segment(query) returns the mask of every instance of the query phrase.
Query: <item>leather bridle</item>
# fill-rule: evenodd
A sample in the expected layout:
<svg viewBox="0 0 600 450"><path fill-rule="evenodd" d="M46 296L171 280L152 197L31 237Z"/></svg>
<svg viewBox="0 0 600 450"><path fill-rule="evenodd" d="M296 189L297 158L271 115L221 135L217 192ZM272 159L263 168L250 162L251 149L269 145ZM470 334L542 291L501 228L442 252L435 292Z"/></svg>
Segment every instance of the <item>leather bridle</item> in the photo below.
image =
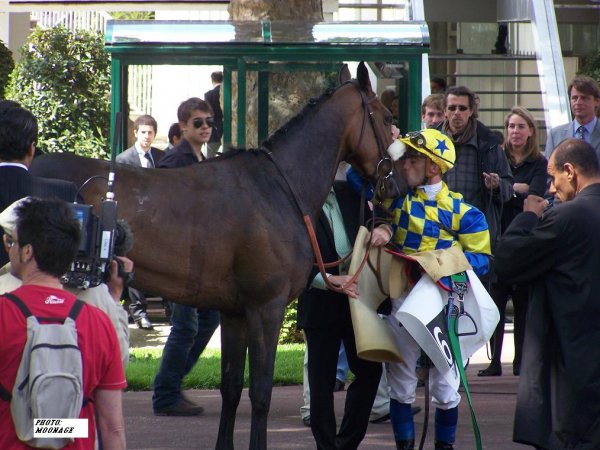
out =
<svg viewBox="0 0 600 450"><path fill-rule="evenodd" d="M288 188L296 206L303 218L319 270L328 289L340 293L344 293L344 290L357 280L369 257L369 253L373 242L369 242L367 250L363 259L356 272L345 286L338 286L333 284L329 281L324 267L332 267L340 264L351 255L347 255L339 261L325 264L319 248L311 218L303 206L298 195L282 169L275 159L271 151L263 148L258 149L272 162L285 182ZM377 177L376 188L384 185L385 180L393 180L393 164L391 158L387 155L383 138L379 132L375 122L374 114L370 105L372 101L376 100L377 96L375 95L369 99L356 80L350 80L339 86L332 93L347 84L353 84L360 93L363 110L363 120L361 130L356 148L360 148L366 131L367 123L369 123L371 127L377 143L378 152L380 159L377 164L376 177ZM384 167L389 163L389 170Z"/></svg>

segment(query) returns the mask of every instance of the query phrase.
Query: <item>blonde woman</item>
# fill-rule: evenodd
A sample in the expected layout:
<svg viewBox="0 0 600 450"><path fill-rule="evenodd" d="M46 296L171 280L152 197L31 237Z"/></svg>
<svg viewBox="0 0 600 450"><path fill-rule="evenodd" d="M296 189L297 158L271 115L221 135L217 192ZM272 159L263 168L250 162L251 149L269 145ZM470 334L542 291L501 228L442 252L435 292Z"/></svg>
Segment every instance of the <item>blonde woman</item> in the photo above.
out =
<svg viewBox="0 0 600 450"><path fill-rule="evenodd" d="M504 148L514 179L514 194L512 199L503 205L503 210L501 223L503 232L518 213L523 211L523 201L530 193L543 197L547 188L547 162L539 147L535 120L529 110L516 105L505 117L504 126L505 139ZM513 374L519 376L528 300L528 290L526 286L516 286L505 283L500 279L492 285L492 296L500 312L500 321L491 340L492 354L492 361L487 368L479 371L478 376L498 376L502 374L502 369L500 360L504 333L505 310L508 299L512 298L515 312L514 323L514 339L515 353L513 363Z"/></svg>

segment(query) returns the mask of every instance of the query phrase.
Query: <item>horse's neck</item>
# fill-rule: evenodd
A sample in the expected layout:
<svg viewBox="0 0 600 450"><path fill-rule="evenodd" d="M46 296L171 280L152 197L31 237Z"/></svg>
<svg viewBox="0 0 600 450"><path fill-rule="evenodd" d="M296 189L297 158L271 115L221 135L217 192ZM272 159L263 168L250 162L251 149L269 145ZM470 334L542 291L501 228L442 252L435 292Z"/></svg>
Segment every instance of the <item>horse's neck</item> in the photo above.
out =
<svg viewBox="0 0 600 450"><path fill-rule="evenodd" d="M296 123L272 146L273 156L283 171L288 181L300 198L301 204L306 208L306 212L315 213L321 208L325 198L332 184L337 167L338 156L342 137L341 120L337 117L326 117L327 114L337 114L329 108L322 108L301 121ZM337 129L334 124L338 124Z"/></svg>

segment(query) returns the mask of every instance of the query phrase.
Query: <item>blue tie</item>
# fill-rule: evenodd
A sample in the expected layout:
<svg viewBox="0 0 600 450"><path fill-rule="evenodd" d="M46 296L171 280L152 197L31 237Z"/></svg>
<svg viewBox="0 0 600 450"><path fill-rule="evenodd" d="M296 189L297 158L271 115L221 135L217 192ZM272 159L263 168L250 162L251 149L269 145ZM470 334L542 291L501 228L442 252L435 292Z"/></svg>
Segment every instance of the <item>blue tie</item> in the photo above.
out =
<svg viewBox="0 0 600 450"><path fill-rule="evenodd" d="M584 140L586 128L582 125L583 126L579 126L576 131L576 138Z"/></svg>

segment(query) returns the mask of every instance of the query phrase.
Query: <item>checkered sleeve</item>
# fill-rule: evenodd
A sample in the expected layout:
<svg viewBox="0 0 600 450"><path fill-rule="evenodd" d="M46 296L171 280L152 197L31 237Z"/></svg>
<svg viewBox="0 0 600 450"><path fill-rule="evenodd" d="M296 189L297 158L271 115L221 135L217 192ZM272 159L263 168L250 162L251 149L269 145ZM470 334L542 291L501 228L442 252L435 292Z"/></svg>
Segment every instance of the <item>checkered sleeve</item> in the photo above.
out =
<svg viewBox="0 0 600 450"><path fill-rule="evenodd" d="M461 205L461 209L459 235L459 241L467 259L472 266L476 274L480 276L486 274L489 270L489 256L491 253L491 247L489 231L487 222L483 213L476 208L463 202Z"/></svg>

